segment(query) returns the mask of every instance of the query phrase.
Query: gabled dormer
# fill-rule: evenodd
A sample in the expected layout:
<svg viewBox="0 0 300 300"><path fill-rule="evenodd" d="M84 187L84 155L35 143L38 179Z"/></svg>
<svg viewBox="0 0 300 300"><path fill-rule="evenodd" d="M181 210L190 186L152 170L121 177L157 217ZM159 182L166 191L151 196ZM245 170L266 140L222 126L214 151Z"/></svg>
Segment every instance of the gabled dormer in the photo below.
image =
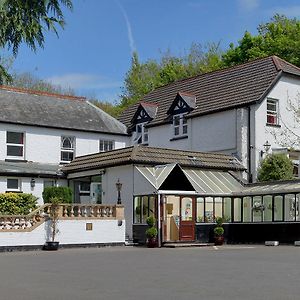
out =
<svg viewBox="0 0 300 300"><path fill-rule="evenodd" d="M156 115L158 106L156 104L141 102L138 107L131 121L131 130L133 133L133 144L148 144L148 129L145 125L154 119Z"/></svg>
<svg viewBox="0 0 300 300"><path fill-rule="evenodd" d="M172 129L172 137L176 139L177 138L187 137L188 135L188 123L186 117L186 115L190 112L195 109L196 105L196 96L192 94L182 92L178 92L175 98L167 112L169 119L171 119L173 128Z"/></svg>

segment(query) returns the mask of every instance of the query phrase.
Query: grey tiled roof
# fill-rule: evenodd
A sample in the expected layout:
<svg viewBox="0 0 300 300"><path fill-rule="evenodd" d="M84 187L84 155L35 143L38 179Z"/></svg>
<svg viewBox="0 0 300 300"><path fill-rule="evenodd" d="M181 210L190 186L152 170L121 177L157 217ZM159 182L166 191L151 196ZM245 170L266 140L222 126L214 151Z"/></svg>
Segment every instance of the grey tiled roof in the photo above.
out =
<svg viewBox="0 0 300 300"><path fill-rule="evenodd" d="M244 168L233 156L216 153L211 153L188 151L149 147L140 145L134 146L106 152L88 155L75 158L71 163L63 167L63 172L68 173L76 172L86 170L129 164L158 165L177 163L182 166L198 168L233 170L244 170Z"/></svg>
<svg viewBox="0 0 300 300"><path fill-rule="evenodd" d="M54 164L44 164L32 162L16 162L4 161L0 161L0 174L10 175L15 176L25 175L52 177L64 177L64 175L61 171L61 166Z"/></svg>
<svg viewBox="0 0 300 300"><path fill-rule="evenodd" d="M37 126L58 128L116 134L126 134L126 129L124 125L92 104L79 97L68 97L60 95L38 93L36 94L31 91L17 89L0 86L0 105L1 109L0 118L0 122L4 122Z"/></svg>
<svg viewBox="0 0 300 300"><path fill-rule="evenodd" d="M189 93L196 97L196 108L187 115L191 117L203 114L206 114L235 107L245 106L261 100L265 94L275 81L280 73L285 73L300 76L300 69L293 65L275 56L262 58L229 68L208 73L177 81L168 85L158 88L145 96L141 101L153 103L158 105L158 110L155 119L149 122L149 126L169 121L167 112L178 93ZM139 104L136 104L129 107L118 119L129 127L131 119Z"/></svg>

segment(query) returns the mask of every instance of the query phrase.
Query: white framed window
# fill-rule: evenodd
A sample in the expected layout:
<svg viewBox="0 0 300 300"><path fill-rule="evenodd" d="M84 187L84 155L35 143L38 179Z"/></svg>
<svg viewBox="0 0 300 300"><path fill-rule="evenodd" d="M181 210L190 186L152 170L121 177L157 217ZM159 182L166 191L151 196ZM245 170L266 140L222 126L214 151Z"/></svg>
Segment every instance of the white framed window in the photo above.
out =
<svg viewBox="0 0 300 300"><path fill-rule="evenodd" d="M136 124L136 129L133 143L136 144L148 144L148 128L147 128L144 126L148 123L146 122L142 123Z"/></svg>
<svg viewBox="0 0 300 300"><path fill-rule="evenodd" d="M277 125L279 124L278 111L278 100L274 99L267 99L267 124L273 125Z"/></svg>
<svg viewBox="0 0 300 300"><path fill-rule="evenodd" d="M115 141L111 140L100 140L99 145L99 150L100 152L104 152L114 150L115 146Z"/></svg>
<svg viewBox="0 0 300 300"><path fill-rule="evenodd" d="M75 137L67 136L62 136L61 139L61 162L66 163L70 162L74 159L75 155Z"/></svg>
<svg viewBox="0 0 300 300"><path fill-rule="evenodd" d="M187 120L184 114L173 115L173 136L176 137L180 136L184 136L188 134L188 127Z"/></svg>
<svg viewBox="0 0 300 300"><path fill-rule="evenodd" d="M22 191L21 190L21 183L20 179L16 178L7 178L7 191L16 192Z"/></svg>
<svg viewBox="0 0 300 300"><path fill-rule="evenodd" d="M24 159L24 133L22 132L17 132L7 131L6 136L7 152L7 156L8 158L19 159Z"/></svg>

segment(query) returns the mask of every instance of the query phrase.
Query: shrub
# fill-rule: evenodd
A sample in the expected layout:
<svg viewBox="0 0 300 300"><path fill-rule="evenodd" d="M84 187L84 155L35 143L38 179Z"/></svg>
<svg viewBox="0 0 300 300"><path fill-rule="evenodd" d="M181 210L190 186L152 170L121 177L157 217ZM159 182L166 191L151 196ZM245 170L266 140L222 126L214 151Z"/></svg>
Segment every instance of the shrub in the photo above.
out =
<svg viewBox="0 0 300 300"><path fill-rule="evenodd" d="M149 239L155 238L156 237L158 233L156 228L155 227L151 227L146 230L146 234Z"/></svg>
<svg viewBox="0 0 300 300"><path fill-rule="evenodd" d="M214 234L217 236L222 236L224 233L224 228L222 227L215 227L214 230Z"/></svg>
<svg viewBox="0 0 300 300"><path fill-rule="evenodd" d="M59 198L61 203L72 203L72 190L68 187L46 187L43 192L43 197L44 203L51 203L51 199L54 198Z"/></svg>
<svg viewBox="0 0 300 300"><path fill-rule="evenodd" d="M216 220L217 227L222 227L223 223L223 218L221 217L217 217Z"/></svg>
<svg viewBox="0 0 300 300"><path fill-rule="evenodd" d="M26 215L36 208L37 206L37 199L39 199L31 194L21 193L1 193L0 196L0 214L5 215Z"/></svg>
<svg viewBox="0 0 300 300"><path fill-rule="evenodd" d="M156 221L154 217L153 216L149 216L146 220L147 223L149 227L154 227Z"/></svg>
<svg viewBox="0 0 300 300"><path fill-rule="evenodd" d="M258 170L258 175L257 177L258 181L265 181L288 180L293 179L293 164L291 160L284 154L270 154L262 161L260 166Z"/></svg>

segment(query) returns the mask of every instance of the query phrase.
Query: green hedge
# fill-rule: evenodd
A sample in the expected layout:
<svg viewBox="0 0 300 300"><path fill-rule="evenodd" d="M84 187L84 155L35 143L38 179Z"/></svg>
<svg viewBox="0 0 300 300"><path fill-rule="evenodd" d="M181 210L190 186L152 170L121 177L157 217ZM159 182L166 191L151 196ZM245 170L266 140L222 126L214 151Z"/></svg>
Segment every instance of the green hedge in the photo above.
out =
<svg viewBox="0 0 300 300"><path fill-rule="evenodd" d="M31 194L21 193L0 193L0 214L5 215L26 215L32 211L37 208L37 199L39 199Z"/></svg>
<svg viewBox="0 0 300 300"><path fill-rule="evenodd" d="M61 199L61 203L72 203L72 190L68 187L46 187L43 192L43 197L44 203L51 203L51 198L55 198L54 197Z"/></svg>

